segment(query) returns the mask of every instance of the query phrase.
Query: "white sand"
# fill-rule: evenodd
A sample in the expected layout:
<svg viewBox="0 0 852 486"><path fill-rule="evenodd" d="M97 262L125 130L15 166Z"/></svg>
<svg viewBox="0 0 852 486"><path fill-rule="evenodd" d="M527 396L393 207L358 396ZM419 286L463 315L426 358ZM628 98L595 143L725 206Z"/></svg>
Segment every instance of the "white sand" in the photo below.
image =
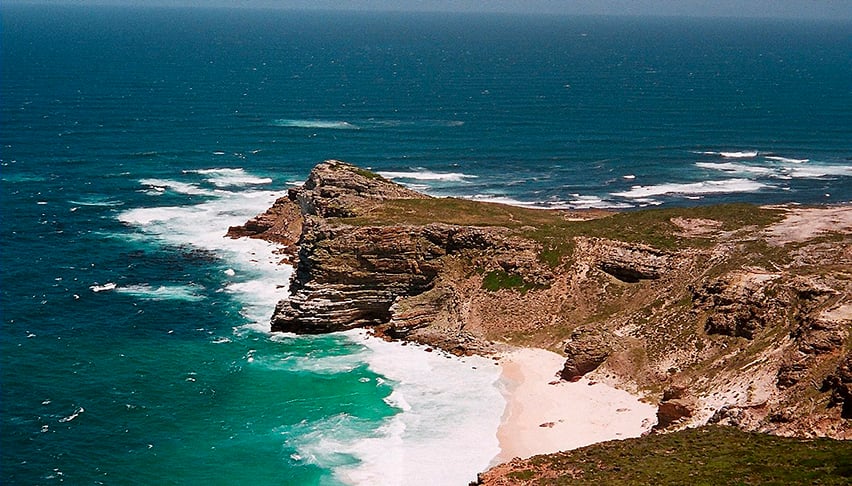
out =
<svg viewBox="0 0 852 486"><path fill-rule="evenodd" d="M495 464L508 461L515 457L526 458L534 455L572 449L603 441L640 436L656 423L656 407L643 402L629 393L601 383L594 383L585 378L575 382L555 382L566 358L545 350L525 348L506 353L500 362L503 370L501 378L507 403L502 423L497 431L501 452L494 460Z"/></svg>

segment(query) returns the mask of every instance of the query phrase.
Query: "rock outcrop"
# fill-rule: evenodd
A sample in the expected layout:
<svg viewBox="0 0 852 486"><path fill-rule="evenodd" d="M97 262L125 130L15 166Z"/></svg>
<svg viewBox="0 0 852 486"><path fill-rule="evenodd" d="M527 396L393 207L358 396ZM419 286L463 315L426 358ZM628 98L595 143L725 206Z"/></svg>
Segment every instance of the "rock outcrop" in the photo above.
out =
<svg viewBox="0 0 852 486"><path fill-rule="evenodd" d="M385 179L379 175L338 160L329 160L317 165L311 172L305 183L300 188L293 188L288 191L288 199L296 204L304 215L327 217L352 217L365 212L374 205L384 200L397 199L426 199L430 197L408 189Z"/></svg>
<svg viewBox="0 0 852 486"><path fill-rule="evenodd" d="M561 374L561 378L568 381L575 381L590 372L596 369L605 362L612 352L612 347L609 336L595 328L588 329L580 328L573 332L570 338L565 343L563 351L567 358Z"/></svg>
<svg viewBox="0 0 852 486"><path fill-rule="evenodd" d="M849 352L840 362L836 370L825 379L823 385L823 391L832 391L830 405L841 407L841 416L846 419L852 419L852 352Z"/></svg>
<svg viewBox="0 0 852 486"><path fill-rule="evenodd" d="M273 242L281 245L281 254L292 256L298 252L297 244L301 236L304 219L300 210L289 198L284 197L279 199L265 212L253 218L241 226L230 227L226 236L233 238L248 237L261 239ZM291 262L290 258L286 258L286 262Z"/></svg>
<svg viewBox="0 0 852 486"><path fill-rule="evenodd" d="M852 236L845 226L835 233L824 229L790 241L781 241L775 226L788 227L798 208L727 207L653 211L620 215L590 214L591 222L557 211L540 211L453 199L434 199L402 187L369 172L337 160L318 165L302 187L293 189L264 214L230 231L230 235L259 237L280 243L295 263L289 298L279 303L271 320L274 332L321 333L367 326L386 338L418 341L458 354L491 352L504 344L537 346L558 350L566 356L562 379L573 380L585 375L639 392L660 404L658 430L673 430L710 421L784 435L852 437L850 351L852 345ZM836 207L825 209L832 218L844 213ZM819 209L806 209L810 219L818 218Z"/></svg>
<svg viewBox="0 0 852 486"><path fill-rule="evenodd" d="M647 245L639 244L633 244L600 238L596 238L589 241L580 240L581 250L586 250L595 255L596 263L601 270L624 282L633 283L647 279L658 279L670 269L672 257L666 252L657 250Z"/></svg>

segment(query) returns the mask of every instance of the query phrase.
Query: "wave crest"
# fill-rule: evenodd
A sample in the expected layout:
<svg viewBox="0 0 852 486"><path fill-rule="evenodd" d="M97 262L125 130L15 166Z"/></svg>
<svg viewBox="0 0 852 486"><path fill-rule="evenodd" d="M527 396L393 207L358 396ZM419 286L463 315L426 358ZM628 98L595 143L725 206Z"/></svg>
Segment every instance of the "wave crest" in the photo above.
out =
<svg viewBox="0 0 852 486"><path fill-rule="evenodd" d="M463 182L468 179L476 178L479 176L460 173L441 173L423 169L419 170L413 170L408 172L402 171L382 171L377 173L385 178L394 180L398 179L405 180L430 181L453 182Z"/></svg>
<svg viewBox="0 0 852 486"><path fill-rule="evenodd" d="M687 183L668 183L646 186L633 186L630 190L612 193L616 196L631 199L642 199L655 196L672 195L693 196L697 195L754 192L770 186L766 184L748 179L733 179Z"/></svg>
<svg viewBox="0 0 852 486"><path fill-rule="evenodd" d="M271 123L275 126L281 127L300 128L324 129L347 130L358 130L360 127L345 121L310 119L276 119Z"/></svg>

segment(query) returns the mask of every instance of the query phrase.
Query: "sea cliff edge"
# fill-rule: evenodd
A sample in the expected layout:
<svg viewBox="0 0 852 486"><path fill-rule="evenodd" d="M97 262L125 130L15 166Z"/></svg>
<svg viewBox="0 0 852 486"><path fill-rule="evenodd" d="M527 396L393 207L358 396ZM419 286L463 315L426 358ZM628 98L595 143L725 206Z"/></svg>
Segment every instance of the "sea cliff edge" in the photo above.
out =
<svg viewBox="0 0 852 486"><path fill-rule="evenodd" d="M288 298L278 304L271 319L273 332L324 333L369 326L376 335L426 344L454 354L490 355L519 346L544 348L565 356L559 379L572 382L584 377L641 395L657 407L657 431L673 431L709 423L786 436L852 439L852 207L847 205L819 207L731 205L622 212L538 210L451 198L434 198L393 183L378 174L333 159L316 165L306 182L244 225L230 228L228 236L262 238L281 245L282 260L295 265Z"/></svg>

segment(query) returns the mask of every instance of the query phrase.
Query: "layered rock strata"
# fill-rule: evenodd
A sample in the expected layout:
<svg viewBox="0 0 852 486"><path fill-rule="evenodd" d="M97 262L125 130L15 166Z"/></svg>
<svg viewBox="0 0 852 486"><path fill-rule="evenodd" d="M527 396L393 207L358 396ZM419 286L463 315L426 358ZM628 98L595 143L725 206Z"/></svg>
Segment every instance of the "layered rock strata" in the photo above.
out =
<svg viewBox="0 0 852 486"><path fill-rule="evenodd" d="M779 434L852 438L849 358L852 344L852 210L847 207L813 208L721 207L587 216L551 211L537 211L458 200L430 198L338 160L317 165L303 187L293 189L264 214L229 232L233 236L252 236L279 242L295 263L289 298L279 303L271 320L275 332L322 333L367 326L388 338L414 340L457 353L487 353L506 345L531 345L557 350L567 357L561 377L571 380L584 375L638 392L660 404L658 429L672 430L710 421ZM802 229L802 210L817 230ZM782 232L794 225L796 238L784 239ZM832 225L819 224L821 213L831 218Z"/></svg>

